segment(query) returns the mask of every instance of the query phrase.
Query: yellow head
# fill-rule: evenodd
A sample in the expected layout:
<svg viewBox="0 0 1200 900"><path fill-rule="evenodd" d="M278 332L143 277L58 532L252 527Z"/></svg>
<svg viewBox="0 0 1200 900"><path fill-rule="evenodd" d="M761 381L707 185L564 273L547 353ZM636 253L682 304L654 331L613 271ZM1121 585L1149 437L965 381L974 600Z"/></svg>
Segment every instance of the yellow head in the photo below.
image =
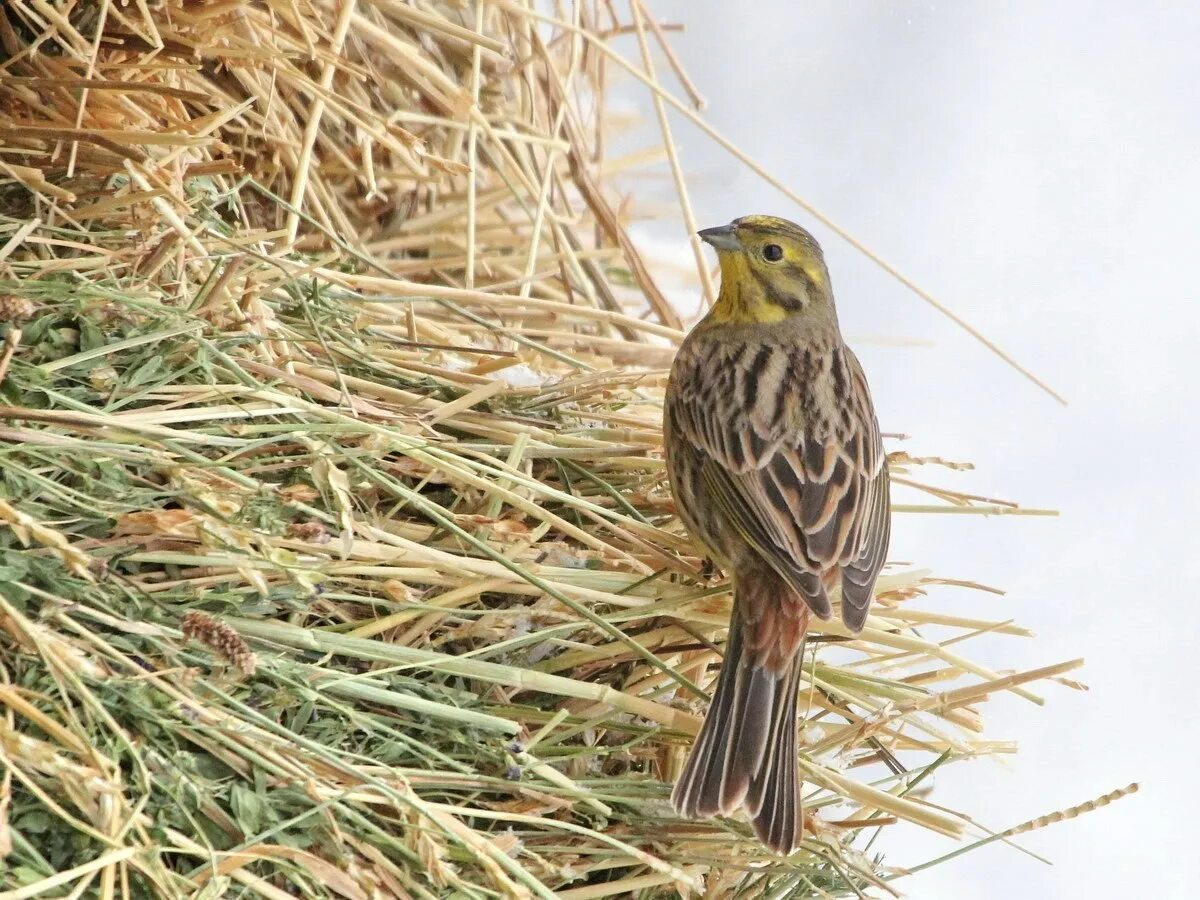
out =
<svg viewBox="0 0 1200 900"><path fill-rule="evenodd" d="M717 250L721 272L721 286L718 300L708 319L718 324L773 323L796 316L835 323L828 273L820 247L812 235L798 225L778 217L754 215L740 218L725 226L701 230L698 235Z"/></svg>

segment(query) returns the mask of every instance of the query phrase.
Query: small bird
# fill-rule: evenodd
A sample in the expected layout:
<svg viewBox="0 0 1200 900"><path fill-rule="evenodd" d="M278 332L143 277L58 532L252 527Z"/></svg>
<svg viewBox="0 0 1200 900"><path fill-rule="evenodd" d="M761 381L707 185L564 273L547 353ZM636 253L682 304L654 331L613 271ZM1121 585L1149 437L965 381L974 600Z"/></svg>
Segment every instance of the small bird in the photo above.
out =
<svg viewBox="0 0 1200 900"><path fill-rule="evenodd" d="M795 849L801 816L797 755L797 694L809 617L831 618L834 590L840 587L841 619L856 634L864 624L890 537L889 479L877 420L862 368L840 335L827 266L817 241L804 229L780 217L748 216L698 234L718 252L722 282L717 303L684 339L671 370L665 401L664 426L667 466L677 508L684 524L733 582L734 604L722 670L712 704L671 800L677 812L689 818L746 811L761 842L782 855Z"/></svg>

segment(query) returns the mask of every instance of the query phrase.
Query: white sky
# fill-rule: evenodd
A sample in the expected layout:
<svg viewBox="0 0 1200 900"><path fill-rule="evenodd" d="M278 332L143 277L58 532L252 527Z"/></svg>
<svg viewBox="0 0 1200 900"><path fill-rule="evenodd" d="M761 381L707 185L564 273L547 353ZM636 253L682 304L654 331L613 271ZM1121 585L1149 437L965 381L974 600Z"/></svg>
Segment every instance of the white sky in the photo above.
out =
<svg viewBox="0 0 1200 900"><path fill-rule="evenodd" d="M1025 837L1022 844L1055 862L1052 868L997 844L896 885L916 899L1196 897L1188 869L1197 847L1197 636L1188 611L1200 573L1193 532L1200 494L1196 465L1200 330L1195 273L1200 195L1200 4L1188 2L894 2L649 0L659 19L688 23L673 45L709 102L708 118L743 149L1037 372L1071 401L1062 408L678 119L673 121L701 227L749 213L778 213L810 226L826 247L843 327L867 368L884 429L913 435L904 450L975 462L974 473L928 473L940 484L1062 510L1058 519L901 516L895 521L892 557L1005 588L1005 598L945 588L923 603L932 608L1020 621L1040 634L1036 641L997 636L964 647L981 662L1025 669L1084 655L1087 695L1045 685L1045 708L1006 695L985 705L989 737L1019 740L1021 750L1008 767L985 761L958 764L939 774L934 799L1001 829L1140 780L1142 792L1105 809ZM893 865L914 864L953 848L950 841L895 827L883 842ZM930 339L934 346L891 346L884 339ZM656 236L682 241L680 226ZM631 39L619 49L637 58Z"/></svg>

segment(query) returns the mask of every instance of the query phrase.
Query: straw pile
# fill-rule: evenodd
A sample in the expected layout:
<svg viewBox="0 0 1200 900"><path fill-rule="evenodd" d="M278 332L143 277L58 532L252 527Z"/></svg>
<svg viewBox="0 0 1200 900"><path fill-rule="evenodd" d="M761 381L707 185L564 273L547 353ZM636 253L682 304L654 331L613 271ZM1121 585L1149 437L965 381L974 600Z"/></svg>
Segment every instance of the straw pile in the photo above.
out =
<svg viewBox="0 0 1200 900"><path fill-rule="evenodd" d="M769 859L738 821L680 822L666 802L717 670L730 599L674 518L661 457L660 406L666 367L682 326L626 232L631 213L607 187L605 79L622 68L665 97L649 65L674 66L662 27L635 5L620 18L607 3L579 3L551 22L524 5L350 0L11 1L0 17L0 536L0 884L17 896L605 897L630 894L836 896L888 888L876 837L900 819L955 836L968 819L924 800L922 780L944 762L1013 749L981 736L978 707L989 695L1060 675L1074 664L1002 677L960 655L962 640L984 632L1024 635L1022 628L913 608L926 574L896 567L884 574L878 611L858 640L823 625L803 705L810 839L790 860ZM1004 510L941 490L931 510ZM921 462L893 455L896 479Z"/></svg>

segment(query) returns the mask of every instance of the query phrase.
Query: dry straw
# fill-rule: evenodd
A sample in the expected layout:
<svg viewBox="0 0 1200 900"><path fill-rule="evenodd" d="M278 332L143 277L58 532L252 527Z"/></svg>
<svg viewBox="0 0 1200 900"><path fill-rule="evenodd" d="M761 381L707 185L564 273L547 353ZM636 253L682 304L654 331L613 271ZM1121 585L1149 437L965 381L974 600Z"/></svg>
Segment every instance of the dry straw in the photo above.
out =
<svg viewBox="0 0 1200 900"><path fill-rule="evenodd" d="M610 179L637 160L608 159L608 77L617 72L648 93L686 226L693 224L668 112L691 111L695 93L666 42L673 28L639 5L402 2L398 0L12 1L0 10L0 331L0 883L6 896L367 897L850 896L894 891L879 855L898 826L996 838L925 793L939 765L1014 749L982 733L980 707L998 692L1032 703L1075 662L1015 674L992 671L967 656L977 635L1029 636L1019 625L929 609L926 573L898 564L885 572L876 613L857 639L830 625L816 641L804 691L808 840L789 860L768 858L739 821L680 822L666 802L719 664L729 602L726 583L710 579L673 513L661 459L660 406L666 365L683 326L628 232L633 211ZM941 462L893 456L895 478L928 499L896 506L902 514L1034 512L922 484L911 473ZM698 256L697 290L712 290Z"/></svg>

